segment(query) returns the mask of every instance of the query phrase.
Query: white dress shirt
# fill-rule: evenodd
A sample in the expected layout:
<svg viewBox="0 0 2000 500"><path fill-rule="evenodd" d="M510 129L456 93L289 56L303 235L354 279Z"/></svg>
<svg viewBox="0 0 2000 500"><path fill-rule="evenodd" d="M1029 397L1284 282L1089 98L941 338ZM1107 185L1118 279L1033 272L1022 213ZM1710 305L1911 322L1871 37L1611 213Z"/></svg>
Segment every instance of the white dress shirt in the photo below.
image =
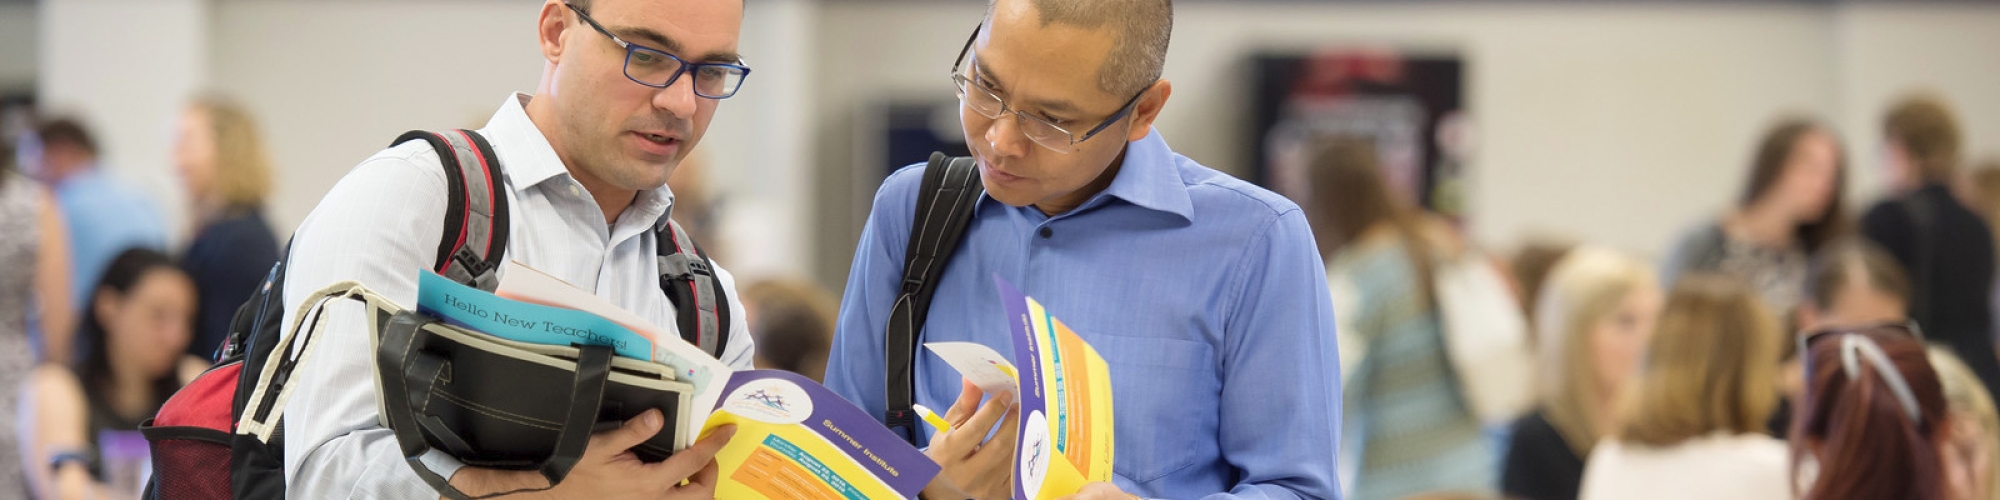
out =
<svg viewBox="0 0 2000 500"><path fill-rule="evenodd" d="M505 171L511 223L505 256L594 293L676 334L675 310L659 286L654 229L665 224L673 196L665 186L641 192L609 228L596 201L573 177L525 111L528 94L511 95L480 132L489 140ZM419 273L431 267L443 229L448 184L435 151L424 141L412 141L381 151L358 165L329 192L295 233L284 294L287 326L304 297L341 280L356 280L398 305L414 307ZM285 408L285 465L289 498L435 499L440 496L410 471L391 432L379 423L370 332L357 302L342 301L322 313L331 316L293 382L298 387ZM717 265L716 271L729 296L730 336L722 361L737 369L751 368L753 348L732 276ZM435 450L422 460L442 476L449 477L463 465Z"/></svg>
<svg viewBox="0 0 2000 500"><path fill-rule="evenodd" d="M1731 434L1717 433L1664 447L1652 447L1610 439L1602 440L1591 452L1582 480L1579 500L1785 500L1793 498L1789 481L1789 452L1786 443L1762 434Z"/></svg>

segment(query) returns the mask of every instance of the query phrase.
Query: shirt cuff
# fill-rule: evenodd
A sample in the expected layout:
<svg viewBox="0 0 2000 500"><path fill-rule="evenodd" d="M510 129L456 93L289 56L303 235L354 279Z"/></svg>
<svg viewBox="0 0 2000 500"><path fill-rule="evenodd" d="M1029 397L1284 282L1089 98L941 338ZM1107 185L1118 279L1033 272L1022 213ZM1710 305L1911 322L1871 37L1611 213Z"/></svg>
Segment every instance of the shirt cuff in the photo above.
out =
<svg viewBox="0 0 2000 500"><path fill-rule="evenodd" d="M465 467L464 463L439 450L432 449L427 451L419 458L419 462L430 470L449 481L459 469Z"/></svg>

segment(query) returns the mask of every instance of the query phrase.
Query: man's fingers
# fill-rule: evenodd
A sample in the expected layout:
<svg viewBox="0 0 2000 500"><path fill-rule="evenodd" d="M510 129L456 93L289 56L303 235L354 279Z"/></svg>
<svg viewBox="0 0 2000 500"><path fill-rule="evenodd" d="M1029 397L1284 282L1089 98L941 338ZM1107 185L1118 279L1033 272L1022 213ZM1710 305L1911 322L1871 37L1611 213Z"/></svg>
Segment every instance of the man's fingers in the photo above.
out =
<svg viewBox="0 0 2000 500"><path fill-rule="evenodd" d="M712 491L714 487L719 484L719 464L712 460L693 477L690 478L691 486L696 485L701 485Z"/></svg>
<svg viewBox="0 0 2000 500"><path fill-rule="evenodd" d="M954 433L961 427L972 432L975 442L983 439L993 429L993 425L1001 419L1014 406L1014 399L1010 393L1002 392L991 398L974 413L971 417L961 424L955 424Z"/></svg>
<svg viewBox="0 0 2000 500"><path fill-rule="evenodd" d="M960 396L946 412L944 419L956 426L961 424L973 414L983 396L983 391L968 380L962 379L962 388Z"/></svg>
<svg viewBox="0 0 2000 500"><path fill-rule="evenodd" d="M1003 437L1007 438L1008 442L1012 442L1014 437L1018 435L1020 415L1020 407L1016 404L1012 404L1008 409L1003 419L1000 424L1000 429L996 435L996 438Z"/></svg>
<svg viewBox="0 0 2000 500"><path fill-rule="evenodd" d="M1015 405L1006 412L1005 418L1001 420L998 431L974 453L973 461L983 470L1012 471L1006 464L1011 463L1018 445L1017 438L1019 431L1019 406Z"/></svg>
<svg viewBox="0 0 2000 500"><path fill-rule="evenodd" d="M689 478L686 484L677 485L672 488L667 498L671 500L685 498L707 500L714 498L714 493L718 485L719 467L715 462L711 461L693 476Z"/></svg>
<svg viewBox="0 0 2000 500"><path fill-rule="evenodd" d="M666 460L658 464L659 473L676 483L694 476L703 468L712 464L714 456L726 445L736 432L735 425L728 425L718 428L707 437L697 442L688 448L675 453Z"/></svg>
<svg viewBox="0 0 2000 500"><path fill-rule="evenodd" d="M624 452L657 435L663 425L663 418L659 409L649 409L637 416L626 421L617 429L601 432L592 437L587 451L602 455L614 455Z"/></svg>

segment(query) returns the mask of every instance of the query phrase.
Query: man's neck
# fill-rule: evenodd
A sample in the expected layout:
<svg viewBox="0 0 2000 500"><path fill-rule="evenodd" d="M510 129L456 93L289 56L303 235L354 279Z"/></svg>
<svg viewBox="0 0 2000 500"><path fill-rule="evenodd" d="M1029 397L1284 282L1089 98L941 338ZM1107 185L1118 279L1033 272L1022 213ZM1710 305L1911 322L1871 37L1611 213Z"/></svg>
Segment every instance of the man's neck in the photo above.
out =
<svg viewBox="0 0 2000 500"><path fill-rule="evenodd" d="M563 166L599 206L607 226L612 225L627 207L633 204L637 196L637 190L621 190L589 173L574 156L568 153L569 148L556 131L560 130L556 110L552 109L553 102L548 99L539 99L528 95L523 107L529 119L548 142Z"/></svg>
<svg viewBox="0 0 2000 500"><path fill-rule="evenodd" d="M581 169L571 167L570 172L591 196L598 205L604 217L604 221L607 226L613 225L619 216L636 201L638 191L632 190L622 190L614 188L590 176Z"/></svg>
<svg viewBox="0 0 2000 500"><path fill-rule="evenodd" d="M1054 217L1074 210L1093 197L1107 189L1114 181L1122 168L1126 153L1122 151L1098 178L1078 190L1055 201L1033 205L1047 217Z"/></svg>

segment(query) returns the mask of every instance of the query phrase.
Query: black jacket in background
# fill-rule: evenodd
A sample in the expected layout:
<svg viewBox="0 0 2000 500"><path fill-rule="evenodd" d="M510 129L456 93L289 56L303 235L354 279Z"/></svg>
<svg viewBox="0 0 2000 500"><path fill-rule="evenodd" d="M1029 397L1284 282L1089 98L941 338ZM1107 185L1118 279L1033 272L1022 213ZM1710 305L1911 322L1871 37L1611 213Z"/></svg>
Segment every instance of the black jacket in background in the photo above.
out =
<svg viewBox="0 0 2000 500"><path fill-rule="evenodd" d="M1910 313L1929 341L1949 345L1986 385L1990 393L2000 386L2000 358L1996 358L1992 340L1993 314L1989 306L1995 272L1995 252L1987 222L1957 201L1946 186L1932 184L1903 197L1877 203L1862 217L1861 228L1866 237L1878 244L1903 265L1910 278L1913 291ZM1920 256L1918 226L1905 203L1916 203L1929 208L1930 249ZM1928 260L1928 278L1923 275Z"/></svg>
<svg viewBox="0 0 2000 500"><path fill-rule="evenodd" d="M1510 499L1529 500L1577 500L1581 482L1586 463L1585 458L1576 455L1558 431L1546 419L1538 410L1515 422L1503 466L1501 488L1503 496Z"/></svg>
<svg viewBox="0 0 2000 500"><path fill-rule="evenodd" d="M279 257L278 245L273 232L257 209L233 210L200 230L181 260L181 266L190 276L199 294L195 328L186 353L213 361L216 350L227 337L229 324L238 307L248 300Z"/></svg>

